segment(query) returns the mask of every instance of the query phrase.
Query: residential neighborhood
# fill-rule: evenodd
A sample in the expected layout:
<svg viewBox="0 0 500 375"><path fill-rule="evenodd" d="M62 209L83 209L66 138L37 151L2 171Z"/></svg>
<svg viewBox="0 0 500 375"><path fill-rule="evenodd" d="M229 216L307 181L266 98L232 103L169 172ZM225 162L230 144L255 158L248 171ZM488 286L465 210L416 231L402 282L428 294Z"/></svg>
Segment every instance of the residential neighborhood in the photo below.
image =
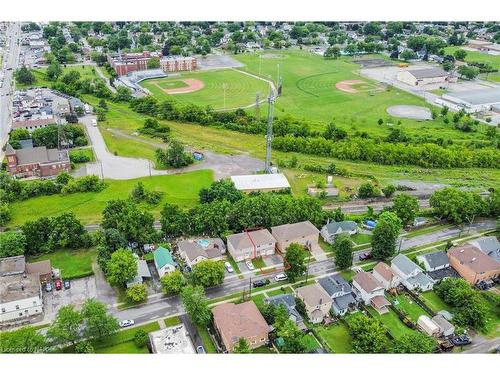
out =
<svg viewBox="0 0 500 375"><path fill-rule="evenodd" d="M444 359L500 352L500 51L500 23L493 21L154 21L109 20L0 22L0 141L0 354L110 354L143 355L152 360L182 357L187 368L205 355L289 358L283 354L307 355L366 354L428 354Z"/></svg>

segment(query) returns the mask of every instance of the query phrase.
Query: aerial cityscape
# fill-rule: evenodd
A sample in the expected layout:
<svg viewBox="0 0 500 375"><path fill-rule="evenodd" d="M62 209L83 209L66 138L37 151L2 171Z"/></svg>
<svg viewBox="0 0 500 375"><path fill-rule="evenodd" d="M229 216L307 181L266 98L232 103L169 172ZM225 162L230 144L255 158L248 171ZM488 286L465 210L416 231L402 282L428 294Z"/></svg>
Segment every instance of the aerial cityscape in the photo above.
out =
<svg viewBox="0 0 500 375"><path fill-rule="evenodd" d="M275 354L433 354L437 356L500 353L500 22L312 21L287 21L92 21L0 22L0 354Z"/></svg>

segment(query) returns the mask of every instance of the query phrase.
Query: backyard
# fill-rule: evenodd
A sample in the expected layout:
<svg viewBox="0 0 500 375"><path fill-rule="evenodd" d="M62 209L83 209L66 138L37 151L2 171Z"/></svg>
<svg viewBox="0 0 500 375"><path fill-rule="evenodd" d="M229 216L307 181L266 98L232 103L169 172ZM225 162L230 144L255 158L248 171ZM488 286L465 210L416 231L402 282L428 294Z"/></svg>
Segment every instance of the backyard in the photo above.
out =
<svg viewBox="0 0 500 375"><path fill-rule="evenodd" d="M93 275L92 265L93 261L97 254L97 248L91 248L89 249L76 249L78 250L60 249L55 251L38 257L29 257L28 261L33 262L45 260L50 260L53 268L61 269L61 277L64 279L73 279Z"/></svg>
<svg viewBox="0 0 500 375"><path fill-rule="evenodd" d="M408 327L401 321L396 313L390 309L387 313L381 315L370 306L368 309L370 313L373 317L377 319L387 328L394 338L398 338L405 334L414 331Z"/></svg>
<svg viewBox="0 0 500 375"><path fill-rule="evenodd" d="M437 295L434 291L430 290L420 294L420 297L423 301L432 311L437 313L438 312L442 310L445 310L449 312L453 312L453 308L447 304L439 297Z"/></svg>
<svg viewBox="0 0 500 375"><path fill-rule="evenodd" d="M326 326L321 326L315 327L315 331L328 345L331 350L336 353L349 353L352 351L351 338L347 327L345 323L339 321L339 323Z"/></svg>
<svg viewBox="0 0 500 375"><path fill-rule="evenodd" d="M418 319L421 315L428 315L422 307L421 307L406 294L401 294L389 300L394 301L398 301L395 307L407 315L411 319L413 323L416 323Z"/></svg>

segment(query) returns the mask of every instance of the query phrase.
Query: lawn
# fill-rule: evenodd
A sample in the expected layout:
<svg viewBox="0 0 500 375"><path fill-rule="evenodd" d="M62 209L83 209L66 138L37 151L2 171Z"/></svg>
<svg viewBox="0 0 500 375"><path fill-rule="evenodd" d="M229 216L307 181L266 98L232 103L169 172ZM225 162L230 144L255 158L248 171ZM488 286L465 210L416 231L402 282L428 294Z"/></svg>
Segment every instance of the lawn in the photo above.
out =
<svg viewBox="0 0 500 375"><path fill-rule="evenodd" d="M61 277L64 279L73 279L88 276L93 274L92 266L93 258L95 258L97 254L96 248L91 248L89 249L82 249L74 250L62 249L37 257L29 257L28 261L32 262L46 260L50 260L53 268L61 269Z"/></svg>
<svg viewBox="0 0 500 375"><path fill-rule="evenodd" d="M283 288L285 290L282 290L282 288L275 290L267 292L265 293L270 297L284 294L293 293L293 290L289 287Z"/></svg>
<svg viewBox="0 0 500 375"><path fill-rule="evenodd" d="M262 258L263 257L260 257L252 259L252 263L255 268L260 269L266 267L266 265Z"/></svg>
<svg viewBox="0 0 500 375"><path fill-rule="evenodd" d="M258 306L256 307L260 307L264 306L264 299L266 298L264 294L260 294L252 296L252 301Z"/></svg>
<svg viewBox="0 0 500 375"><path fill-rule="evenodd" d="M491 292L487 291L488 292L480 292L487 307L487 319L485 328L484 332L487 336L491 338L500 336L500 306L494 302L495 295ZM498 298L498 296L495 297Z"/></svg>
<svg viewBox="0 0 500 375"><path fill-rule="evenodd" d="M147 347L143 348L139 348L133 343L134 336L138 330L143 330L148 333L161 329L157 321L149 324L141 325L127 329L121 330L114 334L102 340L93 340L92 343L95 349L96 353L148 353Z"/></svg>
<svg viewBox="0 0 500 375"><path fill-rule="evenodd" d="M314 336L315 335L309 334L308 334L305 336L305 340L308 354L310 352L311 352L316 349L321 348L322 348L322 346Z"/></svg>
<svg viewBox="0 0 500 375"><path fill-rule="evenodd" d="M16 89L25 89L29 87L36 86L40 86L51 87L53 83L47 78L46 73L47 68L40 68L36 69L31 70L35 76L35 83L32 85L27 85L21 84L16 82ZM72 71L78 71L82 78L99 78L95 72L94 67L87 65L68 65L63 68L63 74Z"/></svg>
<svg viewBox="0 0 500 375"><path fill-rule="evenodd" d="M74 149L70 150L70 161L72 157L83 155L86 156L91 160L88 162L94 162L95 160L95 156L92 148L77 148L79 149ZM86 163L76 163L75 161L75 169L84 164Z"/></svg>
<svg viewBox="0 0 500 375"><path fill-rule="evenodd" d="M232 69L224 69L222 70L206 71L183 73L179 76L156 79L152 79L141 82L141 85L146 88L154 95L161 100L166 98L173 99L182 103L194 103L198 105L205 106L209 105L215 109L228 109L248 106L255 103L256 93L260 92L261 98L265 99L270 89L268 83L262 80L247 75ZM184 84L182 80L187 78L200 80L204 83L204 87L199 90L190 93L178 94L172 95L167 93L162 89L171 89L180 87ZM224 87L225 89L225 108L224 105Z"/></svg>
<svg viewBox="0 0 500 375"><path fill-rule="evenodd" d="M355 274L355 272L353 270L349 269L348 270L344 270L340 272L340 274L345 280L350 282Z"/></svg>
<svg viewBox="0 0 500 375"><path fill-rule="evenodd" d="M476 51L464 50L467 54L465 60L467 62L473 61L487 63L491 64L493 68L500 70L500 56L491 55L487 53ZM453 54L457 50L462 48L457 46L445 47L445 54Z"/></svg>
<svg viewBox="0 0 500 375"><path fill-rule="evenodd" d="M127 180L106 180L108 185L103 191L96 193L92 192L78 193L66 195L57 195L37 197L23 201L11 203L13 216L10 226L18 226L29 220L33 220L43 216L54 216L69 211L73 212L85 224L100 222L102 212L107 202L113 199L126 199L138 181L142 182L147 189L160 191L164 192L161 202L154 207L144 206L158 218L163 204L167 202L176 204L183 207L192 207L198 203L198 194L201 188L209 186L213 180L213 172L209 170L201 170L192 172L179 174L149 177Z"/></svg>
<svg viewBox="0 0 500 375"><path fill-rule="evenodd" d="M118 344L112 346L95 349L95 353L100 354L148 354L149 352L147 346L143 347L144 348L139 348L135 345L134 341L128 341Z"/></svg>
<svg viewBox="0 0 500 375"><path fill-rule="evenodd" d="M393 311L389 309L389 312L381 315L370 306L369 305L368 309L373 317L381 321L384 326L389 330L392 335L396 339L400 337L404 334L412 332L413 330L405 325L399 318L397 314Z"/></svg>
<svg viewBox="0 0 500 375"><path fill-rule="evenodd" d="M350 353L352 350L351 338L347 326L343 323L340 323L332 325L326 327L322 326L315 328L316 333L326 342L331 350L336 353Z"/></svg>
<svg viewBox="0 0 500 375"><path fill-rule="evenodd" d="M371 243L372 235L370 234L361 233L357 233L351 236L351 240L357 245L362 245L364 244Z"/></svg>
<svg viewBox="0 0 500 375"><path fill-rule="evenodd" d="M399 302L395 307L406 314L415 324L421 315L429 315L425 311L406 294L402 294L390 300L395 300Z"/></svg>
<svg viewBox="0 0 500 375"><path fill-rule="evenodd" d="M423 301L432 311L437 313L438 312L442 310L447 310L445 311L452 312L453 308L443 301L435 292L431 290L420 294L420 297Z"/></svg>
<svg viewBox="0 0 500 375"><path fill-rule="evenodd" d="M201 326L197 325L198 334L199 334L202 341L204 347L207 353L217 353L216 347L211 338L210 335L205 327Z"/></svg>
<svg viewBox="0 0 500 375"><path fill-rule="evenodd" d="M180 320L179 316L175 316L173 317L172 317L164 319L164 322L167 327L172 326L178 325L181 324L181 320Z"/></svg>

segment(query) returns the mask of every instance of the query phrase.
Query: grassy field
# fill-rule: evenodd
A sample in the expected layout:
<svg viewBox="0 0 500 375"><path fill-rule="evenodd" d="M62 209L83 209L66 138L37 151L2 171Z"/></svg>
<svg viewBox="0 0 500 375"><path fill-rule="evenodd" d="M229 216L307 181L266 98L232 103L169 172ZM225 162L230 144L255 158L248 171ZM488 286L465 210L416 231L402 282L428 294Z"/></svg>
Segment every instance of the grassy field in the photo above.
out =
<svg viewBox="0 0 500 375"><path fill-rule="evenodd" d="M439 297L437 295L434 291L430 290L432 291L428 291L421 294L420 297L428 307L436 313L442 310L445 310L449 312L452 312L453 308L447 304Z"/></svg>
<svg viewBox="0 0 500 375"><path fill-rule="evenodd" d="M160 329L158 322L153 322L148 324L137 326L133 328L122 330L111 336L99 341L96 340L92 342L96 353L107 354L119 353L138 354L148 353L147 347L142 348L138 348L133 341L135 333L140 330L143 330L149 333Z"/></svg>
<svg viewBox="0 0 500 375"><path fill-rule="evenodd" d="M180 319L178 316L173 316L175 317L172 317L164 319L164 322L167 327L172 326L178 325L181 324L181 320Z"/></svg>
<svg viewBox="0 0 500 375"><path fill-rule="evenodd" d="M381 321L384 326L388 329L394 338L398 338L404 334L412 332L412 329L406 326L399 318L397 314L393 311L389 309L389 312L381 315L370 306L368 309L373 317Z"/></svg>
<svg viewBox="0 0 500 375"><path fill-rule="evenodd" d="M395 307L406 314L415 324L418 319L421 315L429 315L406 294L401 294L394 298L398 303Z"/></svg>
<svg viewBox="0 0 500 375"><path fill-rule="evenodd" d="M357 233L351 236L351 240L357 245L362 245L364 244L371 243L372 235L363 233Z"/></svg>
<svg viewBox="0 0 500 375"><path fill-rule="evenodd" d="M22 90L34 86L42 86L49 87L54 83L47 78L46 73L47 68L45 67L43 68L33 69L32 71L35 76L35 83L32 85L27 85L16 82L16 88ZM88 65L68 65L63 68L63 74L72 71L78 71L82 78L99 78L95 72L93 67Z"/></svg>
<svg viewBox="0 0 500 375"><path fill-rule="evenodd" d="M467 54L465 61L468 62L474 61L477 62L489 63L494 69L500 70L500 56L491 55L484 52L476 51L464 50ZM493 72L495 73L482 74L480 78L495 82L500 82L500 72ZM464 49L455 45L450 47L446 47L445 50L446 54L453 54L457 49Z"/></svg>
<svg viewBox="0 0 500 375"><path fill-rule="evenodd" d="M335 353L350 353L352 349L351 338L348 329L346 325L342 323L331 325L326 327L322 326L315 328L316 333L322 338Z"/></svg>
<svg viewBox="0 0 500 375"><path fill-rule="evenodd" d="M89 249L83 249L73 250L61 249L54 252L37 257L31 257L27 260L31 262L46 260L50 260L53 268L61 269L61 277L64 279L73 279L88 276L93 274L92 266L93 258L95 258L97 254L96 248L91 248Z"/></svg>
<svg viewBox="0 0 500 375"><path fill-rule="evenodd" d="M493 297L495 295L491 292L487 291L488 292L480 292L487 307L487 319L485 327L484 332L487 336L491 338L500 336L500 306L494 302L491 298L486 298L489 296Z"/></svg>
<svg viewBox="0 0 500 375"><path fill-rule="evenodd" d="M253 104L255 101L257 91L261 93L261 98L265 98L269 90L269 84L264 81L241 73L231 69L183 73L179 76L156 79L152 79L141 82L141 85L146 88L154 95L160 99L171 98L183 103L194 103L198 105L205 106L209 105L215 109L225 109L244 107ZM162 89L173 89L187 86L182 80L187 78L200 80L204 83L204 87L192 93L170 95ZM226 106L224 108L224 86L225 88L225 102Z"/></svg>
<svg viewBox="0 0 500 375"><path fill-rule="evenodd" d="M90 160L89 162L94 162L95 160L95 156L92 148L77 148L79 149L74 149L70 150L70 158L79 155L83 155L88 156ZM75 165L75 169L84 164L86 163L74 163Z"/></svg>
<svg viewBox="0 0 500 375"><path fill-rule="evenodd" d="M213 173L209 170L201 170L187 173L171 175L147 177L128 180L106 180L108 185L103 191L96 193L90 192L37 197L23 201L11 203L13 216L10 226L18 226L29 220L33 220L42 216L54 216L69 211L73 211L84 224L99 222L103 210L107 202L113 199L126 199L138 181L141 181L147 189L164 192L161 202L153 207L146 206L157 218L164 203L168 202L177 204L184 207L192 207L198 203L198 193L201 188L208 187L213 180Z"/></svg>
<svg viewBox="0 0 500 375"><path fill-rule="evenodd" d="M197 326L197 330L200 337L202 341L204 347L207 353L217 353L217 351L215 345L212 340L206 328L201 326Z"/></svg>

